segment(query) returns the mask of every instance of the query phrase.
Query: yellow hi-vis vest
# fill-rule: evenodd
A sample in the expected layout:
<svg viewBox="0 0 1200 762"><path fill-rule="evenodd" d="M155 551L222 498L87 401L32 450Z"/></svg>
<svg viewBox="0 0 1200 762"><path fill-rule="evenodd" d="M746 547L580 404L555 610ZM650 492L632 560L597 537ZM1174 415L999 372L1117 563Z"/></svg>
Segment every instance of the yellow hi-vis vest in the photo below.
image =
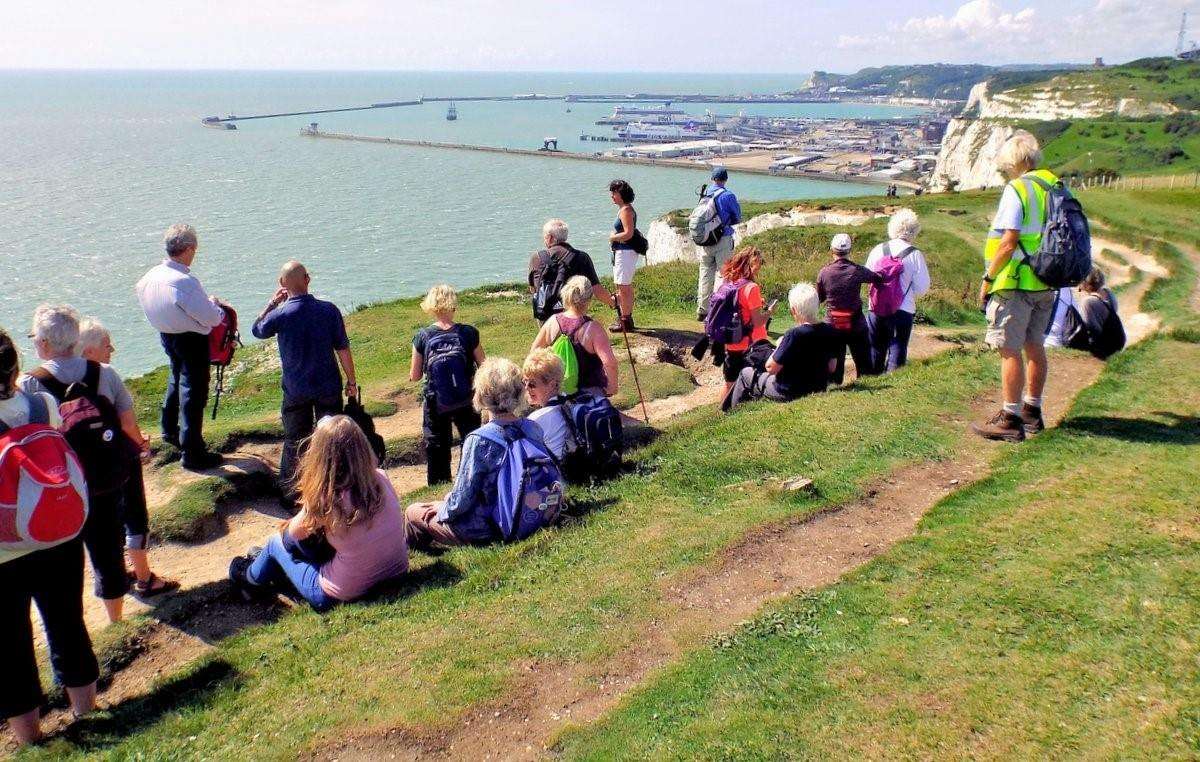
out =
<svg viewBox="0 0 1200 762"><path fill-rule="evenodd" d="M1052 186L1060 180L1053 173L1043 169L1028 173L1009 183L1020 198L1023 210L1023 216L1019 238L1022 247L1031 257L1041 245L1042 232L1046 219L1046 203L1047 191L1030 178L1034 175ZM1009 261L996 276L988 293L1007 290L1040 291L1049 289L1025 262L1025 256L1019 247L1013 252ZM998 249L1003 232L994 229L989 232L984 251L985 267L989 267Z"/></svg>

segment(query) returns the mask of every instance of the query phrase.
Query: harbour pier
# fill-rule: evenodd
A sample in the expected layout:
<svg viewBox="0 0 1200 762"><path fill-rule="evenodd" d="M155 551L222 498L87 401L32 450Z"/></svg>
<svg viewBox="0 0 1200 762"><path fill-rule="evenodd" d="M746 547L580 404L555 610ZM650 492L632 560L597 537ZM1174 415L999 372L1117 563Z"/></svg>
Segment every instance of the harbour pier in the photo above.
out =
<svg viewBox="0 0 1200 762"><path fill-rule="evenodd" d="M300 135L307 137L439 149L473 151L544 158L551 158L641 166L649 166L696 170L707 170L707 165L685 160L657 159L581 153L568 151L540 149L526 149L401 138L369 136L323 131L311 126L301 129ZM857 175L794 171L782 175L762 168L739 167L735 170L741 174L765 175L774 177L807 179L887 185L891 182Z"/></svg>

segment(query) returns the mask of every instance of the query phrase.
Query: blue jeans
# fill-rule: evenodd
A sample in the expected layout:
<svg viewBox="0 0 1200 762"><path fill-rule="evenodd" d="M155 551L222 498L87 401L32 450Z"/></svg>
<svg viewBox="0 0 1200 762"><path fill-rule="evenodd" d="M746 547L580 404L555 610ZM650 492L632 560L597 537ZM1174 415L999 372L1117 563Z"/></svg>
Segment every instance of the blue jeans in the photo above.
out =
<svg viewBox="0 0 1200 762"><path fill-rule="evenodd" d="M317 611L326 611L338 602L323 590L319 581L319 567L311 563L295 559L284 545L281 533L276 533L271 536L263 549L252 562L247 572L248 579L251 583L260 585L287 582Z"/></svg>
<svg viewBox="0 0 1200 762"><path fill-rule="evenodd" d="M867 318L871 341L871 351L875 372L892 372L906 364L908 347L914 322L914 314L906 311L898 311L891 316L881 317L872 312L868 313Z"/></svg>
<svg viewBox="0 0 1200 762"><path fill-rule="evenodd" d="M206 450L202 435L203 419L208 397L210 371L208 337L200 333L187 332L176 334L160 334L161 342L170 364L166 394L162 407L161 426L164 439L178 441L185 456L195 456Z"/></svg>

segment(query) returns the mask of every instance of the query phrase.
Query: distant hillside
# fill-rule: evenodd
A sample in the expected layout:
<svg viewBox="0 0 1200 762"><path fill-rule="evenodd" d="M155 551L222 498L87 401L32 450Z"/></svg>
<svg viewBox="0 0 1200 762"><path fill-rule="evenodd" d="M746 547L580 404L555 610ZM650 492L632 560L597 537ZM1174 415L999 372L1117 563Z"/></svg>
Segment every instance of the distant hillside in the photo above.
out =
<svg viewBox="0 0 1200 762"><path fill-rule="evenodd" d="M998 67L981 65L925 64L921 65L876 67L863 69L853 74L837 74L819 71L814 73L805 87L806 91L829 91L835 87L858 93L902 97L935 98L949 100L966 100L973 86L982 81L996 77L1004 78L1006 87L1043 80L1070 69L1071 65L1055 65L1051 67L1034 65L1017 65L1009 67Z"/></svg>
<svg viewBox="0 0 1200 762"><path fill-rule="evenodd" d="M1036 81L1022 80L1020 73L1000 74L990 79L989 89L1011 101L1031 100L1050 95L1066 105L1092 103L1111 109L1112 113L1122 113L1122 104L1139 103L1143 108L1144 114L1131 113L1127 115L1149 115L1169 113L1175 110L1189 111L1200 110L1200 62L1162 57L1141 59L1117 66L1060 73L1050 78ZM1127 104L1124 111L1137 111Z"/></svg>

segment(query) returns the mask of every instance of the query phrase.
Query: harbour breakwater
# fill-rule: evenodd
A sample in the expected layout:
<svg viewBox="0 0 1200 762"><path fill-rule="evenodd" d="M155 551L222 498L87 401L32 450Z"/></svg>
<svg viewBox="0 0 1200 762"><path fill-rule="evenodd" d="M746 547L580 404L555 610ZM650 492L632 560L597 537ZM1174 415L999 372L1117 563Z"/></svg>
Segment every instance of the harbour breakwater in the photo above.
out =
<svg viewBox="0 0 1200 762"><path fill-rule="evenodd" d="M644 166L668 167L678 169L707 169L709 165L684 160L639 158L543 149L526 149L401 138L356 135L348 133L328 132L308 127L301 130L300 134L307 137L441 149L475 151L503 154ZM774 177L832 181L886 185L894 181L856 175L799 171L790 171L784 174L771 172L767 169L738 167L737 173L763 175Z"/></svg>

